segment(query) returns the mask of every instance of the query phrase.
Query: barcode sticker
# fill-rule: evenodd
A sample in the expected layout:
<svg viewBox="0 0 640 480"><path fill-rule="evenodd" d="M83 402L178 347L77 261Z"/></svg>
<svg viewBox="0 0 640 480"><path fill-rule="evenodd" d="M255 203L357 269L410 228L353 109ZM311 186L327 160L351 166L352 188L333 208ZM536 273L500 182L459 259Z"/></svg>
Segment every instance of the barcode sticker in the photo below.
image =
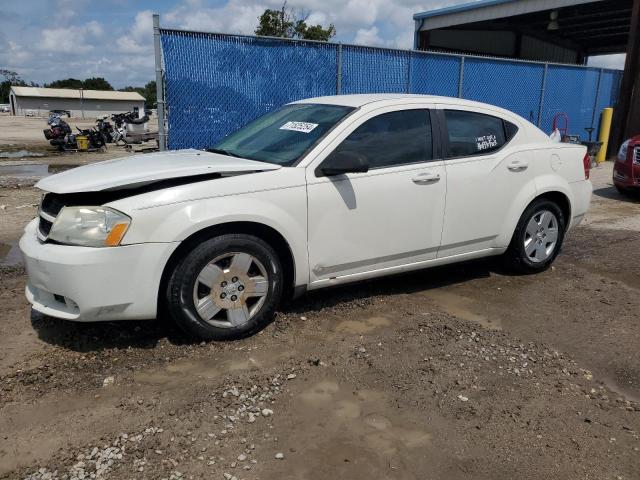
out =
<svg viewBox="0 0 640 480"><path fill-rule="evenodd" d="M304 122L290 121L280 127L281 130L288 130L300 132L305 133L309 133L319 125L317 124Z"/></svg>

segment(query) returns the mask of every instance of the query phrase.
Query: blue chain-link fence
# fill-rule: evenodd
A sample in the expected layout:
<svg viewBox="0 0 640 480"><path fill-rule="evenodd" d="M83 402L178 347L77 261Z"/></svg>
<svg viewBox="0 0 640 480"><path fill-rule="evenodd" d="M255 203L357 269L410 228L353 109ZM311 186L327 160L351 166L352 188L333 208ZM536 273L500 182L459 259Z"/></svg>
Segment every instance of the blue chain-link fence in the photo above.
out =
<svg viewBox="0 0 640 480"><path fill-rule="evenodd" d="M489 103L514 111L549 133L555 113L564 112L569 116L569 132L586 137L585 127L598 127L599 113L604 107L613 106L617 101L622 72L617 70L497 59L303 41L161 29L161 37L168 122L168 148L203 148L214 144L226 135L253 119L288 102L315 96L358 93L417 93L460 97Z"/></svg>

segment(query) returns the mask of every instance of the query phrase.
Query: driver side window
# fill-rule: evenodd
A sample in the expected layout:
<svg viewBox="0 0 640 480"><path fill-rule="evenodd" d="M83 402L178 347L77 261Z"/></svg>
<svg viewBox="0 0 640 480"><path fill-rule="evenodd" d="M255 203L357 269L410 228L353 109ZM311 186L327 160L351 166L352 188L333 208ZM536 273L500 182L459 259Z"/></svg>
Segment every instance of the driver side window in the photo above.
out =
<svg viewBox="0 0 640 480"><path fill-rule="evenodd" d="M353 152L365 156L369 163L370 169L380 168L428 161L433 159L432 133L429 109L412 109L385 113L368 120L351 133L332 153L329 157L342 152Z"/></svg>

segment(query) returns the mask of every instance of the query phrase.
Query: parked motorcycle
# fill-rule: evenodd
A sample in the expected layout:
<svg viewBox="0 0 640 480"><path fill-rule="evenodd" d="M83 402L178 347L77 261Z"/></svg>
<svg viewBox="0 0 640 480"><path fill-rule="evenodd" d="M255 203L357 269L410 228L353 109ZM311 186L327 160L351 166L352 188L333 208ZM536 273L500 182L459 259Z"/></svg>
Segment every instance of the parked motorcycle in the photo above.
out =
<svg viewBox="0 0 640 480"><path fill-rule="evenodd" d="M96 120L96 127L97 131L101 133L105 142L106 143L110 143L114 142L114 128L112 124L107 120L108 116L101 117Z"/></svg>
<svg viewBox="0 0 640 480"><path fill-rule="evenodd" d="M53 141L57 141L63 139L68 135L72 133L71 127L61 118L60 114L52 113L46 123L51 127L43 130L44 135L47 140L50 140L51 145L54 145Z"/></svg>
<svg viewBox="0 0 640 480"><path fill-rule="evenodd" d="M77 136L81 135L87 137L87 149L91 152L105 147L105 139L102 132L95 128L87 129L81 129L76 127L79 133L77 134L72 133L71 127L65 121L61 119L60 115L54 113L49 118L47 123L51 128L43 130L46 139L49 140L50 144L55 147L60 151L74 150L78 150L78 141Z"/></svg>

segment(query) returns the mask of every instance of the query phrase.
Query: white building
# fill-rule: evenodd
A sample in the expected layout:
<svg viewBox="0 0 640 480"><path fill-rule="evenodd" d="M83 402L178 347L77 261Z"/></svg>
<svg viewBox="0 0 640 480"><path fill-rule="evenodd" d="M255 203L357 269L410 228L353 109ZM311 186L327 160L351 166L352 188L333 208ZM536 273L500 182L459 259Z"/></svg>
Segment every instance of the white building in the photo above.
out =
<svg viewBox="0 0 640 480"><path fill-rule="evenodd" d="M145 98L136 92L102 91L94 90L60 89L32 87L12 86L9 97L12 115L28 115L47 116L50 110L60 110L69 111L72 117L94 118L115 113L131 111L136 107L143 112Z"/></svg>

